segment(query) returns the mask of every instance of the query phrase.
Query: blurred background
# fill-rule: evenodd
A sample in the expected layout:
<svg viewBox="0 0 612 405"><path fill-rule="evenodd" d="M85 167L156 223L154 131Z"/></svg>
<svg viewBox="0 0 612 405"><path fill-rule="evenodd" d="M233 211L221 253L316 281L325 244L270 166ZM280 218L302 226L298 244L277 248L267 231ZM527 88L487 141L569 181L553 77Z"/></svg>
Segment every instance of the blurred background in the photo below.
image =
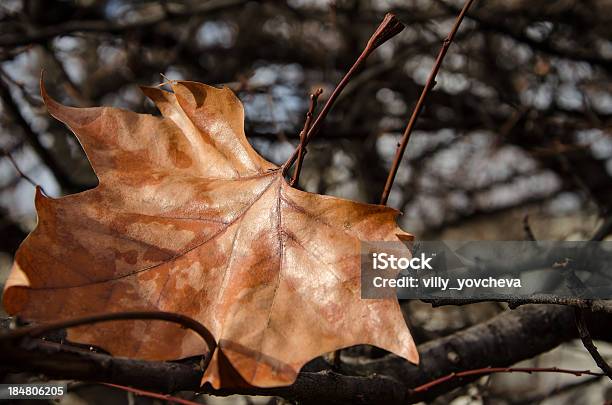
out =
<svg viewBox="0 0 612 405"><path fill-rule="evenodd" d="M393 11L408 28L376 51L340 97L317 138L309 145L299 186L307 191L378 203L397 143L428 75L442 41L450 29L462 2L443 0L317 0L265 1L221 0L195 1L149 0L1 0L0 5L0 199L0 284L5 280L15 249L36 223L33 186L18 173L6 153L10 153L19 168L53 198L94 187L97 181L81 148L71 132L48 115L40 97L39 82L43 68L48 92L65 104L77 106L114 106L141 112L158 113L140 92L138 85L155 85L170 79L193 80L232 88L245 105L247 137L259 152L274 163L283 163L296 147L311 92L320 87L325 90L319 101L320 107L357 56L385 13ZM612 0L482 0L475 3L450 49L408 147L388 204L402 211L401 226L421 239L525 239L525 216L536 239L586 240L612 216ZM489 377L444 399L458 403L523 403L533 395L538 402L554 389L575 383L576 387L561 392L564 403L600 403L612 392L603 380L580 384L572 376L509 376ZM505 309L501 304L480 304L468 307L432 309L417 302L403 304L420 342L459 330ZM536 364L593 368L593 362L580 344L571 343L538 359ZM520 399L509 400L509 391Z"/></svg>

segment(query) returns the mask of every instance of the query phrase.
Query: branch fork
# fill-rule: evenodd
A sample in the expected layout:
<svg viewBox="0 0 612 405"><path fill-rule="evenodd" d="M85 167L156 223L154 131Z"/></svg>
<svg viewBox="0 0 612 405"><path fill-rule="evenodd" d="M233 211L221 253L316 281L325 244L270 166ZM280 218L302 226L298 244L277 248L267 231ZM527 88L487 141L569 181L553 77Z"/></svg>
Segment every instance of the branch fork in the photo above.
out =
<svg viewBox="0 0 612 405"><path fill-rule="evenodd" d="M300 145L283 165L283 172L286 172L297 160L301 150L305 148L310 141L319 131L323 121L331 109L334 103L340 94L354 75L364 64L368 56L378 47L402 31L405 27L397 18L394 14L388 13L368 41L363 51L333 91L312 125L306 133L303 140L300 140Z"/></svg>

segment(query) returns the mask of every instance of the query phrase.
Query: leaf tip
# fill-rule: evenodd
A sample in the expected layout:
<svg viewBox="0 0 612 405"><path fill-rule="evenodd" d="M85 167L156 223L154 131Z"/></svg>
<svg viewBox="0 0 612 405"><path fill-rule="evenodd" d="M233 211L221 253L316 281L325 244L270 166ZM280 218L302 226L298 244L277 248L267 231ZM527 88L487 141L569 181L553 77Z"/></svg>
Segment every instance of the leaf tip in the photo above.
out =
<svg viewBox="0 0 612 405"><path fill-rule="evenodd" d="M61 121L67 123L65 121L69 119L67 109L70 108L63 105L51 97L48 93L45 86L44 73L44 69L41 73L40 84L40 90L43 101L50 115Z"/></svg>
<svg viewBox="0 0 612 405"><path fill-rule="evenodd" d="M396 234L397 238L402 241L405 242L409 242L414 241L415 237L411 234L406 232L401 232Z"/></svg>
<svg viewBox="0 0 612 405"><path fill-rule="evenodd" d="M28 294L27 290L31 284L26 272L22 269L17 260L15 260L5 284L2 299L2 304L6 312L11 315L19 314L24 308L28 300Z"/></svg>
<svg viewBox="0 0 612 405"><path fill-rule="evenodd" d="M67 106L57 101L50 96L47 91L44 82L44 72L41 73L40 86L40 90L43 101L50 115L72 128L86 125L94 121L99 118L105 107L98 107L82 108Z"/></svg>

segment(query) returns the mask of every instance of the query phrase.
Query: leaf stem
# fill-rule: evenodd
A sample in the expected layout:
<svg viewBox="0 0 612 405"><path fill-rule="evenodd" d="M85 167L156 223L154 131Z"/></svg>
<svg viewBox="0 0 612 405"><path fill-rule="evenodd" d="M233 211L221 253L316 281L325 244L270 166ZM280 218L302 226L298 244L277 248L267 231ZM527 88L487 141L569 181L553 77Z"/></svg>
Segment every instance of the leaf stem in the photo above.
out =
<svg viewBox="0 0 612 405"><path fill-rule="evenodd" d="M283 165L283 173L297 160L300 149L305 147L318 132L323 121L331 109L338 96L354 75L362 66L365 62L368 56L378 47L399 33L404 29L404 25L398 20L394 14L388 13L370 38L365 48L352 66L338 84L328 99L304 138L304 142L300 142L300 148L296 149L287 161Z"/></svg>
<svg viewBox="0 0 612 405"><path fill-rule="evenodd" d="M436 60L420 96L415 106L411 116L402 136L401 142L398 145L391 169L388 176L380 201L380 205L386 205L392 186L404 153L417 119L423 107L426 97L430 90L434 87L436 83L435 79L444 58L466 13L474 0L467 0L464 5L461 11L457 17L454 25L448 35L444 40L439 52Z"/></svg>

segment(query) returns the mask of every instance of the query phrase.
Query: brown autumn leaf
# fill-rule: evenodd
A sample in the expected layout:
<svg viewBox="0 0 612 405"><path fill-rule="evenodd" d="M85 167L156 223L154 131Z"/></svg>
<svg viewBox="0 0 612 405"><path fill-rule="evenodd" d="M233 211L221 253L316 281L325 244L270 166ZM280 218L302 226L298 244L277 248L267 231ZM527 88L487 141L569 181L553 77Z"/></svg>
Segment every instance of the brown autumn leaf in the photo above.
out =
<svg viewBox="0 0 612 405"><path fill-rule="evenodd" d="M218 388L246 384L264 387L291 384L304 363L324 353L356 344L372 344L417 363L418 355L396 299L364 300L360 298L360 241L410 239L396 224L397 211L383 206L366 204L299 191L287 185L280 168L262 158L249 144L243 130L244 114L242 104L229 89L219 89L193 82L176 82L171 93L157 88L143 88L144 93L155 102L163 118L112 108L75 108L64 106L51 99L42 87L42 95L50 113L76 133L100 181L93 190L54 199L37 190L35 199L39 224L19 248L3 297L5 310L35 321L48 321L106 312L158 310L182 313L207 325L219 344L203 380ZM206 353L207 346L197 334L166 322L140 320L111 322L69 329L68 339L102 347L115 355L155 360L178 359Z"/></svg>

